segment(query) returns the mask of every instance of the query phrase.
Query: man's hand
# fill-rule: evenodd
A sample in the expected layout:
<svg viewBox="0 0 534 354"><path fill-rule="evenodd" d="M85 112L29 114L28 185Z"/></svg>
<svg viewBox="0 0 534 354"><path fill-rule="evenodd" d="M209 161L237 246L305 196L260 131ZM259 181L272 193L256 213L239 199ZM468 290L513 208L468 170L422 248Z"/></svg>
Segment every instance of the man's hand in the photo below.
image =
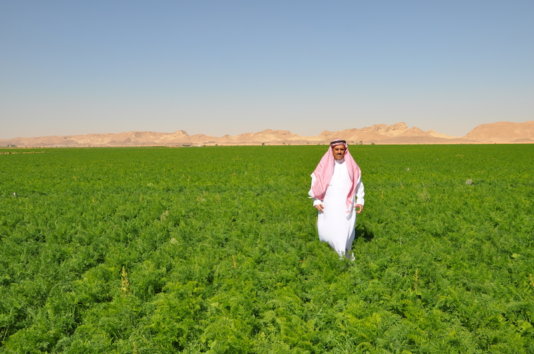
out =
<svg viewBox="0 0 534 354"><path fill-rule="evenodd" d="M357 214L360 214L363 210L363 205L360 204L356 204L355 207Z"/></svg>
<svg viewBox="0 0 534 354"><path fill-rule="evenodd" d="M318 204L314 206L319 212L323 212L324 208L325 207L321 204Z"/></svg>

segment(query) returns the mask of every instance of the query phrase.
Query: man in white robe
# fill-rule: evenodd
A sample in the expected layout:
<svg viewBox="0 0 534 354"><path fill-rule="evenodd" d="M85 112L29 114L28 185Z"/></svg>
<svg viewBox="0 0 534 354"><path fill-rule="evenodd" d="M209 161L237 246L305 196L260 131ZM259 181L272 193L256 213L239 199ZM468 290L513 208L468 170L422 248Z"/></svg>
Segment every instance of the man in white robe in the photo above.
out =
<svg viewBox="0 0 534 354"><path fill-rule="evenodd" d="M364 202L364 188L361 178L361 171L349 152L345 140L336 140L331 143L328 151L323 157L312 175L312 186L308 194L314 199L313 205L318 211L318 219L317 224L320 241L326 242L337 252L339 256L354 260L354 256L351 250L355 235L356 214L360 214L363 210Z"/></svg>

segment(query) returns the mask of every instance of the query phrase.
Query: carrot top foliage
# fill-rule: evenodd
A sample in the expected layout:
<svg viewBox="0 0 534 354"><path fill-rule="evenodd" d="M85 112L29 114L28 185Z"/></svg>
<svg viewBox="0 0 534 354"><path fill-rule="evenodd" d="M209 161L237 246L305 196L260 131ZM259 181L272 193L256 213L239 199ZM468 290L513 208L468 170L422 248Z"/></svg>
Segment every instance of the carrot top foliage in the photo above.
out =
<svg viewBox="0 0 534 354"><path fill-rule="evenodd" d="M534 276L534 145L458 145L454 146L352 146L351 151L361 168L366 190L366 209L357 219L356 262L341 261L329 247L318 240L315 227L316 213L307 197L311 172L326 148L319 146L85 149L34 149L35 153L16 154L30 150L5 149L0 156L0 350L11 352L129 352L146 353L178 351L251 352L393 351L432 352L534 352Z"/></svg>

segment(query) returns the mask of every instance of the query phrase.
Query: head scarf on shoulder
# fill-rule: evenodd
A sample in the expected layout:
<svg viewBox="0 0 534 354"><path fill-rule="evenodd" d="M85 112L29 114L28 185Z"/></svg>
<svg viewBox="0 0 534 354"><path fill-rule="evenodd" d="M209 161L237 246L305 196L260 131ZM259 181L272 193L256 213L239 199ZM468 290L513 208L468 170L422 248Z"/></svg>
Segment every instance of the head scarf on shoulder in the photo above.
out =
<svg viewBox="0 0 534 354"><path fill-rule="evenodd" d="M361 172L359 167L350 153L346 141L339 139L331 142L328 151L324 154L319 163L313 172L315 179L311 189L312 198L323 200L334 171L335 159L332 152L332 148L337 145L343 144L346 148L344 158L348 171L351 182L352 181L350 189L347 192L347 208L350 208L355 193L355 189L360 177Z"/></svg>

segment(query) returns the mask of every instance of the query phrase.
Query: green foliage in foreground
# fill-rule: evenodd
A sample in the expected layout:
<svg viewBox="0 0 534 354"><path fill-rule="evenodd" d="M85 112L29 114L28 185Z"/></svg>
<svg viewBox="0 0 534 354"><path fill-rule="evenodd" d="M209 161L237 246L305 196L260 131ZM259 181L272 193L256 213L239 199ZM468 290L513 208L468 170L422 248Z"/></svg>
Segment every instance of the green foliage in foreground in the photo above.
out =
<svg viewBox="0 0 534 354"><path fill-rule="evenodd" d="M174 351L251 352L511 352L534 352L534 163L534 145L466 146L354 146L351 151L361 166L367 194L365 212L357 219L356 262L341 261L327 245L318 241L315 228L316 215L307 196L311 173L326 147L254 147L7 150L0 157L0 352L71 352L162 353Z"/></svg>

